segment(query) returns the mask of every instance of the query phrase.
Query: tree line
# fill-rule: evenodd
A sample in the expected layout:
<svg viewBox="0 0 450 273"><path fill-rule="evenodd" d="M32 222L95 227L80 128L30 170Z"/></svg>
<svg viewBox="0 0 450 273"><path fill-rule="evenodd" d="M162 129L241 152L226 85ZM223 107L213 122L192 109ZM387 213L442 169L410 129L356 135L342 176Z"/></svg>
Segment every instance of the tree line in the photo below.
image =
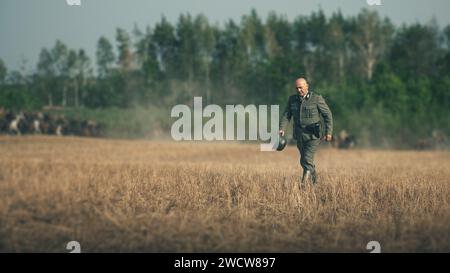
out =
<svg viewBox="0 0 450 273"><path fill-rule="evenodd" d="M193 96L202 96L205 104L280 104L282 109L289 95L294 93L294 80L300 76L307 77L315 92L323 94L333 111L337 128L344 128L358 134L369 142L379 144L384 138L400 142L426 136L436 129L449 133L450 61L450 26L441 29L432 19L427 25L418 23L396 26L387 18L383 18L375 11L363 9L357 15L345 17L338 11L327 17L322 10L291 20L272 11L264 20L253 10L238 22L231 20L221 25L210 23L205 15L181 14L174 25L164 17L157 23L142 30L137 25L130 31L117 27L114 43L103 36L98 39L95 60L91 60L83 49L74 50L58 39L52 48L42 48L34 72L8 71L0 58L0 106L14 109L39 109L45 106L96 108L127 108L155 106L167 109L178 103L191 104Z"/></svg>

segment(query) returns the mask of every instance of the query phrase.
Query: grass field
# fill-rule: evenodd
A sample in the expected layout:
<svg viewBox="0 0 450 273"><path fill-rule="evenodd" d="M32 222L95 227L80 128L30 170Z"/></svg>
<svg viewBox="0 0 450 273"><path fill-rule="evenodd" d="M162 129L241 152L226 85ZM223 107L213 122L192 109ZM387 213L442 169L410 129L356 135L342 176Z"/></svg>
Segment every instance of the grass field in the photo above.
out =
<svg viewBox="0 0 450 273"><path fill-rule="evenodd" d="M300 173L296 146L288 147L284 152L259 152L259 145L247 145L232 143L163 142L45 137L20 137L0 136L0 252L68 252L65 248L67 241L80 241L83 252L366 252L366 243L373 240L381 242L381 252L450 252L450 152L385 151L365 150L340 151L327 148L318 151L316 158L321 184L315 189L298 190L297 184Z"/></svg>

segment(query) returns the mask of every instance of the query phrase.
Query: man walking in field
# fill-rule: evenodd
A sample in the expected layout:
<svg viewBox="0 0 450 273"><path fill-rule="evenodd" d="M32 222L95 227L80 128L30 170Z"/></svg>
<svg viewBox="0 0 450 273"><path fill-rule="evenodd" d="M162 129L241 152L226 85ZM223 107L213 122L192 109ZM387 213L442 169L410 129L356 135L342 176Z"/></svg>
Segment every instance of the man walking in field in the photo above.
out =
<svg viewBox="0 0 450 273"><path fill-rule="evenodd" d="M297 144L300 154L300 163L303 169L303 175L301 181L301 186L304 186L306 182L311 181L314 186L317 182L317 174L314 163L314 155L321 141L321 134L320 117L323 118L325 125L325 135L323 139L329 142L332 138L333 121L331 111L322 96L309 91L309 86L305 78L300 78L296 80L296 86L297 94L290 96L286 107L282 115L280 122L280 135L285 136L286 125L290 122L291 118L294 117L293 132L293 137L297 140Z"/></svg>

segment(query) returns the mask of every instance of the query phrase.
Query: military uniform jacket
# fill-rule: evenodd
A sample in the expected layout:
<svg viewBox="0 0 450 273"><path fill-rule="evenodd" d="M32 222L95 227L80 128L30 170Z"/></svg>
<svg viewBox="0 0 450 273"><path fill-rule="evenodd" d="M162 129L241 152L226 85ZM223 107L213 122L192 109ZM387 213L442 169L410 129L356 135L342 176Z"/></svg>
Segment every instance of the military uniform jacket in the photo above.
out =
<svg viewBox="0 0 450 273"><path fill-rule="evenodd" d="M289 97L288 102L280 120L280 129L285 130L287 125L293 117L294 121L293 127L294 135L294 139L298 140L301 134L303 140L318 139L314 134L306 133L305 131L305 127L312 124L320 122L320 116L324 119L325 134L332 134L333 124L332 113L322 96L309 91L305 98L302 98L298 93Z"/></svg>

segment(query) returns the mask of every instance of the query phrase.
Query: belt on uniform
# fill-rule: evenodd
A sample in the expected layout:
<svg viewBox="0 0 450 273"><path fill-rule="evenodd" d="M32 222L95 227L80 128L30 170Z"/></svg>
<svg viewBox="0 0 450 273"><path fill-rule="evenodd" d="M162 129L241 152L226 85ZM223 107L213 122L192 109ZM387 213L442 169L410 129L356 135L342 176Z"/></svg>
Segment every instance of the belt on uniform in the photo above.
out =
<svg viewBox="0 0 450 273"><path fill-rule="evenodd" d="M320 138L320 122L317 122L312 124L304 126L301 127L303 132L306 133L310 134L314 134L317 138Z"/></svg>

